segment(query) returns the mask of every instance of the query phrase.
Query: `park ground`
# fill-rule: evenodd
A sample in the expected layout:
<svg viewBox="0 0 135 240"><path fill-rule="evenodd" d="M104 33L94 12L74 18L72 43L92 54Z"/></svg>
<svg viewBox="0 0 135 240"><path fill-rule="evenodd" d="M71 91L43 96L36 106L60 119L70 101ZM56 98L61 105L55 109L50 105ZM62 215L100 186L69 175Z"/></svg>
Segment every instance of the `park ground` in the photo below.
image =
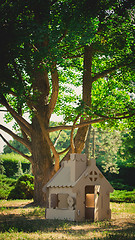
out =
<svg viewBox="0 0 135 240"><path fill-rule="evenodd" d="M87 222L80 222L82 223L64 221L56 220L45 220L45 208L35 207L31 200L0 200L0 240L27 240L31 239L36 240L42 240L46 239L50 240L55 239L61 239L74 240L78 239L107 240L131 240L135 239L135 203L111 203L112 215L112 219L108 221L96 222L97 223Z"/></svg>

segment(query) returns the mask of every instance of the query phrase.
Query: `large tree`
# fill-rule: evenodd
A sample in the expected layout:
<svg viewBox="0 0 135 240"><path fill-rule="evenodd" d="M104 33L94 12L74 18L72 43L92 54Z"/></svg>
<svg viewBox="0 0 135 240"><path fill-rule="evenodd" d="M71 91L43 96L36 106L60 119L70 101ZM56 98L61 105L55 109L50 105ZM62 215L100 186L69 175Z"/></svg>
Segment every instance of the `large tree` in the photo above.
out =
<svg viewBox="0 0 135 240"><path fill-rule="evenodd" d="M59 157L61 153L58 153L50 137L51 132L66 129L71 130L71 144L64 158L69 159L69 153L74 152L81 153L84 147L88 129L88 125L101 122L112 125L120 119L121 122L127 119L133 120L135 112L134 95L133 94L135 81L134 66L134 10L133 1L115 1L107 0L103 1L73 0L29 0L25 1L19 0L2 0L0 8L0 37L0 104L5 107L10 114L14 119L20 128L23 137L18 136L12 130L0 125L0 129L6 132L27 147L31 153L31 156L24 155L32 164L35 181L35 186L34 201L39 204L43 204L45 200L42 190L44 185L59 168ZM63 115L63 124L58 126L50 126L50 118L54 112L59 115ZM82 85L82 95L76 97L73 85L77 88L78 86ZM27 121L24 116L25 112L29 112L31 122ZM76 136L74 136L74 129L77 128ZM6 143L6 141L1 134L1 136Z"/></svg>

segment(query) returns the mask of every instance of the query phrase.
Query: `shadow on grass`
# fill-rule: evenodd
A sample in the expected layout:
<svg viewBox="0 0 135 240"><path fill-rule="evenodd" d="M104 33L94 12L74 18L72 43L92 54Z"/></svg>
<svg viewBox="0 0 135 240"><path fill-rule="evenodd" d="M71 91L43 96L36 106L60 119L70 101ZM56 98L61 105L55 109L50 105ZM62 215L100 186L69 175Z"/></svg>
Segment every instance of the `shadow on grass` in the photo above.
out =
<svg viewBox="0 0 135 240"><path fill-rule="evenodd" d="M117 224L112 224L111 221L106 221L94 223L90 222L85 222L81 223L73 222L58 220L50 220L38 218L30 219L30 217L29 216L21 215L17 216L14 214L10 214L8 215L1 215L0 218L0 232L10 232L11 230L15 232L22 232L29 233L36 232L49 233L54 232L60 233L67 234L73 237L77 237L81 236L81 238L86 236L90 231L92 233L91 238L89 239L115 240L134 240L135 238L135 224L131 223L124 224L124 228L120 228ZM92 237L92 236L96 232L97 232L103 237L97 238L99 237Z"/></svg>
<svg viewBox="0 0 135 240"><path fill-rule="evenodd" d="M13 204L6 206L0 206L0 211L4 209L9 209L7 210L12 209L21 209L25 208L23 209L28 208L35 208L36 207L36 203L35 205L34 202L30 202L32 203L24 204L23 203L20 205L11 205Z"/></svg>

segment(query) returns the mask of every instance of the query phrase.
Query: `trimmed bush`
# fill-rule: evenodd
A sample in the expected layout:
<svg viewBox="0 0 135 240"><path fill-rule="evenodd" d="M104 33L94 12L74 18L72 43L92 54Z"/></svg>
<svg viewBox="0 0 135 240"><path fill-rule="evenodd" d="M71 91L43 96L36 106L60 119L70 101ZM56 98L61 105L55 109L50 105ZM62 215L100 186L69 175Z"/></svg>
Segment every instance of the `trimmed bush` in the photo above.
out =
<svg viewBox="0 0 135 240"><path fill-rule="evenodd" d="M114 189L117 190L125 190L130 191L134 190L134 186L130 186L126 184L125 184L123 179L116 179L112 181L110 181L110 182Z"/></svg>
<svg viewBox="0 0 135 240"><path fill-rule="evenodd" d="M28 173L30 169L30 162L18 154L11 153L9 154L3 154L2 153L1 158L3 162L3 166L5 170L5 174L7 177L11 177L19 175L18 174L18 166L20 161L22 170L23 173L27 171Z"/></svg>
<svg viewBox="0 0 135 240"><path fill-rule="evenodd" d="M0 174L4 174L5 173L5 169L3 165L3 160L1 159L1 155L0 158Z"/></svg>
<svg viewBox="0 0 135 240"><path fill-rule="evenodd" d="M8 199L31 199L33 198L34 188L34 177L30 175L26 174L25 174L18 178L18 179L15 185L15 187L10 193L8 197Z"/></svg>
<svg viewBox="0 0 135 240"><path fill-rule="evenodd" d="M131 203L131 202L135 203L135 188L133 191L119 190L114 190L114 192L110 194L110 201L115 202L120 202L118 203L123 202Z"/></svg>
<svg viewBox="0 0 135 240"><path fill-rule="evenodd" d="M6 178L8 177L4 175L0 175L0 199L8 199L8 196L13 188L14 188L16 181L17 180L10 178Z"/></svg>

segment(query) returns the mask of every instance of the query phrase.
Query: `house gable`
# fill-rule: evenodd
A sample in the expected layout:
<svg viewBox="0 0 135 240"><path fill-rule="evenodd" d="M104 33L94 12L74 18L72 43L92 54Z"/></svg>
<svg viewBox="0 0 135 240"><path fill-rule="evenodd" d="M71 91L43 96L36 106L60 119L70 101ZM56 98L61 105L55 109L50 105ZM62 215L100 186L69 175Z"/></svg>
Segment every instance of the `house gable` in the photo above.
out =
<svg viewBox="0 0 135 240"><path fill-rule="evenodd" d="M74 184L74 187L82 185L82 181L84 186L87 185L100 185L105 186L106 190L106 191L111 192L115 191L114 190L110 183L107 180L103 175L96 165L95 160L93 159L90 160L90 164L89 167L88 165L86 169L79 178Z"/></svg>

